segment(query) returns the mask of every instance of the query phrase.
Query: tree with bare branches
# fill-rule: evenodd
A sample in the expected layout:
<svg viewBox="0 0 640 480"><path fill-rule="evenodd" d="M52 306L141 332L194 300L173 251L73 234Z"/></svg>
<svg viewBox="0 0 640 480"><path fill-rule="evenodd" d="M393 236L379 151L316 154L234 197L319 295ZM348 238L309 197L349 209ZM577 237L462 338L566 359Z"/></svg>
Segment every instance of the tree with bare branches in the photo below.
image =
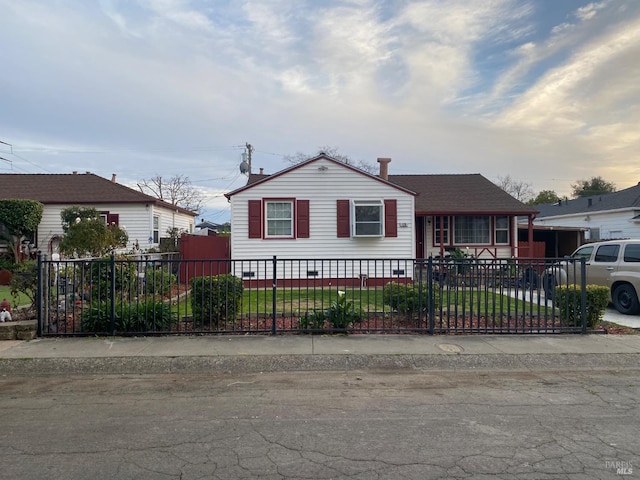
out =
<svg viewBox="0 0 640 480"><path fill-rule="evenodd" d="M346 155L339 153L338 148L339 147L325 146L319 148L317 153L311 155L301 152L297 152L296 154L284 156L284 161L293 165L295 165L318 155L324 154L334 159L357 168L371 174L377 174L377 169L375 165L361 160L355 161Z"/></svg>
<svg viewBox="0 0 640 480"><path fill-rule="evenodd" d="M506 192L518 200L525 203L534 198L534 192L530 183L513 179L509 174L504 177L498 175L498 180L497 185Z"/></svg>
<svg viewBox="0 0 640 480"><path fill-rule="evenodd" d="M194 187L188 177L184 175L179 174L165 180L160 174L148 179L141 180L137 185L141 192L155 197L170 204L198 213L200 213L204 205L204 195Z"/></svg>

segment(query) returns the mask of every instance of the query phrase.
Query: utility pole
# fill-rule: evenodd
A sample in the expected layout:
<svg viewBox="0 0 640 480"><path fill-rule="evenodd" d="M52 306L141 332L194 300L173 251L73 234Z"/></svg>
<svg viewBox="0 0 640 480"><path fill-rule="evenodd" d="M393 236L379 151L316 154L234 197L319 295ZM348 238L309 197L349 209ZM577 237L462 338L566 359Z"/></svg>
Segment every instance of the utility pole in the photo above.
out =
<svg viewBox="0 0 640 480"><path fill-rule="evenodd" d="M252 155L253 147L248 143L246 143L245 146L247 152L248 170L248 174L252 174L252 166L251 168L252 162Z"/></svg>

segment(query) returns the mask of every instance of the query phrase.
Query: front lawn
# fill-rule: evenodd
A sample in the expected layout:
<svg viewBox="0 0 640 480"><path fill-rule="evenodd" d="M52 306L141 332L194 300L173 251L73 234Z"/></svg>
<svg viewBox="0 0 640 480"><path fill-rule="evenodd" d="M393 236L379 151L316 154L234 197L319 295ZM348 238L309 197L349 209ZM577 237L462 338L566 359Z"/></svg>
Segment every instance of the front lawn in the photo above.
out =
<svg viewBox="0 0 640 480"><path fill-rule="evenodd" d="M487 315L512 313L553 314L551 305L538 305L534 302L513 298L509 295L473 289L444 289L441 293L442 310L448 312L473 313L479 315ZM297 315L327 308L340 297L337 289L323 288L277 288L275 300L275 311L280 314ZM383 303L383 287L371 287L369 288L356 288L343 290L347 302L352 302L355 309L361 310L363 314L374 313L391 312L390 306ZM270 315L274 310L273 290L269 289L244 289L241 304L240 315L256 315L261 316ZM191 315L191 304L185 299L176 306L180 314ZM436 312L441 310L436 306Z"/></svg>
<svg viewBox="0 0 640 480"><path fill-rule="evenodd" d="M14 303L15 299L11 296L10 286L1 285L0 288L0 301L6 298L11 304L12 308L15 308L16 306ZM31 304L30 299L23 293L18 293L17 299L18 303L17 307L18 306L27 306Z"/></svg>

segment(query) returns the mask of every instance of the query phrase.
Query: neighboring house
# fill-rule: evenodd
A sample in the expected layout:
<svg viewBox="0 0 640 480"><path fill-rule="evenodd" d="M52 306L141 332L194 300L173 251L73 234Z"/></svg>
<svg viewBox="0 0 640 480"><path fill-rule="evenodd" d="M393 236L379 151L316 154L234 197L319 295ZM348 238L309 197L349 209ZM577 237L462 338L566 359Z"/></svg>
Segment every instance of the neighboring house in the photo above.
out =
<svg viewBox="0 0 640 480"><path fill-rule="evenodd" d="M225 225L218 224L213 222L205 221L207 220L203 220L195 226L195 230L194 234L196 235L209 236L213 236L225 232Z"/></svg>
<svg viewBox="0 0 640 480"><path fill-rule="evenodd" d="M535 206L540 211L534 222L536 226L542 226L550 228L569 227L583 230L585 239L590 241L629 238L640 238L640 184L617 192L605 194L593 195L570 200L563 199L556 203Z"/></svg>
<svg viewBox="0 0 640 480"><path fill-rule="evenodd" d="M125 250L132 251L137 245L141 251L159 247L160 237L167 237L167 230L175 228L188 233L193 233L196 213L170 204L120 184L116 183L115 174L110 181L92 173L80 174L75 172L71 174L0 174L0 198L9 199L27 199L39 201L44 205L43 217L33 242L35 248L49 255L58 253L58 245L63 233L60 214L63 209L75 205L96 209L106 223L114 223L127 231L129 241Z"/></svg>
<svg viewBox="0 0 640 480"><path fill-rule="evenodd" d="M480 257L511 257L518 254L517 215L525 215L532 220L536 210L523 204L480 175L388 175L388 159L378 159L381 175L375 176L324 155L320 155L271 175L250 175L247 185L227 194L231 204L231 258L235 260L265 259L272 257L298 259L403 259L424 258L458 248ZM255 273L248 271L243 273L244 278Z"/></svg>

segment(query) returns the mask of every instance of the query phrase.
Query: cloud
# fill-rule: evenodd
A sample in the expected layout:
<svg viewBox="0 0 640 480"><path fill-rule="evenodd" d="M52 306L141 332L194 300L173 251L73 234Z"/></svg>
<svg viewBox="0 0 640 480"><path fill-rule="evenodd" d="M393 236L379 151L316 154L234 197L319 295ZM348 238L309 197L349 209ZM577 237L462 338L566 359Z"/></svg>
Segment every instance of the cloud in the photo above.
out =
<svg viewBox="0 0 640 480"><path fill-rule="evenodd" d="M133 181L158 173L184 173L210 193L211 202L223 210L226 206L220 192L239 186L239 146L249 141L256 147L254 165L272 172L285 167L279 155L312 150L321 145L334 145L357 160L374 161L377 156L393 156L392 171L407 173L484 173L487 177L520 173L538 189L557 189L556 180L568 184L591 171L619 184L619 174L637 175L624 166L638 154L638 102L640 6L609 1L583 3L572 10L563 1L549 5L527 0L493 0L478 2L455 0L376 1L372 0L255 0L208 2L197 0L102 0L98 6L78 0L61 0L55 3L1 0L0 43L13 46L0 52L0 62L7 74L0 77L0 127L3 140L32 149L22 154L39 159L51 169L90 171ZM594 171L605 161L609 170Z"/></svg>

